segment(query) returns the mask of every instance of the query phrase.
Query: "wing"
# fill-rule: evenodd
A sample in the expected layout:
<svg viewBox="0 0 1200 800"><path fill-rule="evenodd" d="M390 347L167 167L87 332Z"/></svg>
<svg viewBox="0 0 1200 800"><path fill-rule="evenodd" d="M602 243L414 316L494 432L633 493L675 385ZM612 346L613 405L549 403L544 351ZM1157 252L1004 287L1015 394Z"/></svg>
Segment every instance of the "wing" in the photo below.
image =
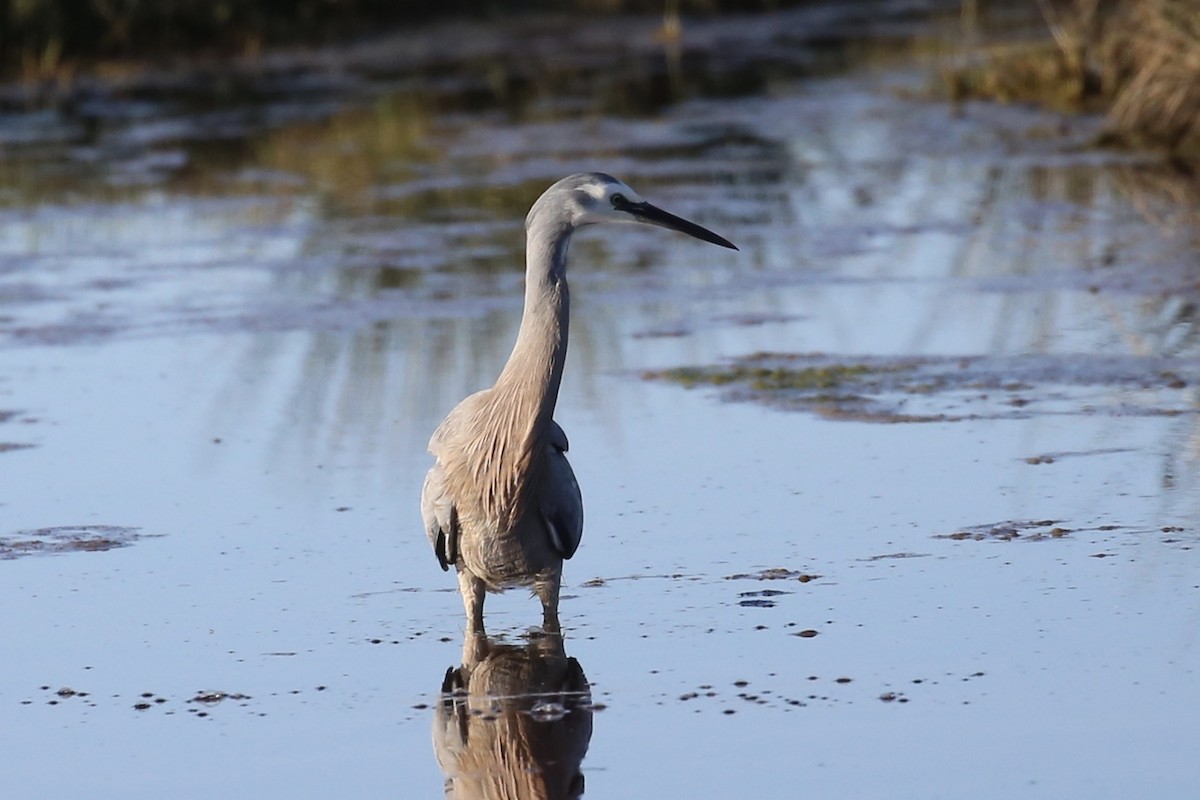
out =
<svg viewBox="0 0 1200 800"><path fill-rule="evenodd" d="M441 568L445 571L458 559L459 529L457 512L452 499L446 491L444 469L439 461L429 470L423 486L421 502L421 510L427 537L433 547Z"/></svg>
<svg viewBox="0 0 1200 800"><path fill-rule="evenodd" d="M444 572L458 559L461 532L456 504L448 489L443 462L443 458L450 458L462 448L461 432L469 428L466 423L486 401L488 390L472 394L459 403L438 426L431 437L428 447L429 452L435 456L436 462L427 474L422 491L421 510L427 536Z"/></svg>
<svg viewBox="0 0 1200 800"><path fill-rule="evenodd" d="M572 469L565 455L568 445L566 434L557 423L553 422L548 447L546 481L539 498L539 507L553 545L565 560L571 558L580 544L583 528L583 507L581 493Z"/></svg>

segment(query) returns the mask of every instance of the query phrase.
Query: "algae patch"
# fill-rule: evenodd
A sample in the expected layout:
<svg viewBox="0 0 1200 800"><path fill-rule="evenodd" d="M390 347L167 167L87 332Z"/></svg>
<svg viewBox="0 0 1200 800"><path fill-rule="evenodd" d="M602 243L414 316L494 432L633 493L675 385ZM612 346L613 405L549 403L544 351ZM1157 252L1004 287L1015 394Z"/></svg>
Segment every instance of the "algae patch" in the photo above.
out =
<svg viewBox="0 0 1200 800"><path fill-rule="evenodd" d="M673 383L689 389L700 387L716 388L724 400L759 403L782 409L807 411L831 419L889 423L1028 418L1040 414L1093 414L1147 416L1195 413L1197 406L1187 389L1200 381L1200 362L1174 358L1078 354L1007 356L839 356L824 354L757 353L714 366L686 366L642 373L645 379Z"/></svg>
<svg viewBox="0 0 1200 800"><path fill-rule="evenodd" d="M744 384L759 391L833 389L845 385L871 373L872 367L862 364L833 364L791 368L780 365L768 366L745 362L739 362L726 367L680 367L649 374L648 377L672 381L689 388L701 384L720 386L732 384Z"/></svg>

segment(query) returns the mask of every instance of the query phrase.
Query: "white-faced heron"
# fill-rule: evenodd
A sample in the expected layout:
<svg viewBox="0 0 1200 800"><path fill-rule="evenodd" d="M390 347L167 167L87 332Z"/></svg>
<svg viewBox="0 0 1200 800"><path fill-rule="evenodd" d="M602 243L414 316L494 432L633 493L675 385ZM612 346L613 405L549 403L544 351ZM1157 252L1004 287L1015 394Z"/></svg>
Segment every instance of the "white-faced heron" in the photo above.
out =
<svg viewBox="0 0 1200 800"><path fill-rule="evenodd" d="M421 505L426 532L443 571L455 565L470 631L482 632L484 593L522 585L531 586L543 605L545 631L558 632L558 604L563 560L573 556L582 537L583 511L580 490L564 453L568 448L567 436L553 418L567 350L569 301L566 273L568 245L576 228L593 223L645 223L679 231L702 240L736 250L732 243L706 229L649 204L623 182L603 173L582 173L559 180L534 203L526 219L527 251L524 310L515 346L494 386L471 395L456 406L434 432L428 447L437 460L424 481Z"/></svg>

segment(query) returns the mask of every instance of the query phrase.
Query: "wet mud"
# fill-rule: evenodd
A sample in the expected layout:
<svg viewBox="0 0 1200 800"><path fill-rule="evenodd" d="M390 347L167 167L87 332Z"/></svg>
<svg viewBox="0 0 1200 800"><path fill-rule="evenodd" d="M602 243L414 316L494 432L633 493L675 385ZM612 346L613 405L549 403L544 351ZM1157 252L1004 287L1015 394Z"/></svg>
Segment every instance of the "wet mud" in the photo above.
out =
<svg viewBox="0 0 1200 800"><path fill-rule="evenodd" d="M18 531L0 537L0 560L9 560L28 556L93 552L101 552L129 546L149 536L136 528L108 525L86 525L82 526L64 526Z"/></svg>

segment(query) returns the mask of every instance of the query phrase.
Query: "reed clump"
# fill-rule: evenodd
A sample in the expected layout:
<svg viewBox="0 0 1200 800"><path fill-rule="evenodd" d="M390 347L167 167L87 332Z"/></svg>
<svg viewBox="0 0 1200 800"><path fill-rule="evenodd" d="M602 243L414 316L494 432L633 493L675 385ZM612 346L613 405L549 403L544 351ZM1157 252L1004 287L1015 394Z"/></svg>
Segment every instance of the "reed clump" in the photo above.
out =
<svg viewBox="0 0 1200 800"><path fill-rule="evenodd" d="M1104 67L1105 31L1122 0L1038 0L1037 4L1051 37L1031 40L1003 41L967 47L942 74L952 100L977 98L1008 102L1028 102L1064 111L1102 111L1111 100L1114 89L1111 75ZM963 0L963 26L973 34L980 24L981 7L977 0Z"/></svg>
<svg viewBox="0 0 1200 800"><path fill-rule="evenodd" d="M1121 24L1112 26L1106 48L1107 68L1115 77L1118 85L1108 113L1112 130L1136 145L1162 146L1174 151L1200 156L1200 0L1132 0L1126 3Z"/></svg>
<svg viewBox="0 0 1200 800"><path fill-rule="evenodd" d="M1105 141L1133 146L1163 148L1175 153L1200 156L1200 0L1037 0L1051 38L1045 41L992 43L959 55L954 64L942 74L951 99L983 98L1006 102L1030 102L1060 110L1105 113L1108 121ZM977 3L964 0L964 18Z"/></svg>

